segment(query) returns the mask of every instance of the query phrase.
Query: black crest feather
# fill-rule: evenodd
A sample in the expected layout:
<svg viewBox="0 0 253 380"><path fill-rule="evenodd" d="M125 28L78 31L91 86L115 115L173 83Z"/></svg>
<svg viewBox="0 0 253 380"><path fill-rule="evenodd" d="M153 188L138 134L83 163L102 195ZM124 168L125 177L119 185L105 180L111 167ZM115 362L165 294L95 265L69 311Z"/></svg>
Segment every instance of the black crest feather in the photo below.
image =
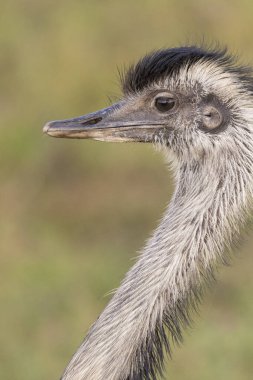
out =
<svg viewBox="0 0 253 380"><path fill-rule="evenodd" d="M126 94L134 93L142 90L146 87L154 82L177 73L180 69L182 67L186 65L189 67L199 61L215 62L219 65L224 67L229 72L233 72L240 77L240 81L246 86L248 90L253 91L253 88L251 76L251 69L247 67L240 67L235 65L233 57L227 54L227 49L218 49L214 50L193 46L184 47L165 49L152 52L144 56L136 65L132 65L127 72L122 81L123 92ZM249 87L249 82L251 83Z"/></svg>

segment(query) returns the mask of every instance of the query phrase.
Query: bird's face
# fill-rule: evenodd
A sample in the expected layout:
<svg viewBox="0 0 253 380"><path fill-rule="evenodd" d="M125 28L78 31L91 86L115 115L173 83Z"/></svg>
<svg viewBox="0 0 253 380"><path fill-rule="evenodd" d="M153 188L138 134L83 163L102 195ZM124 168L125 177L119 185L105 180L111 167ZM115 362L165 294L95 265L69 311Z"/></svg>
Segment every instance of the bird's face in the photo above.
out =
<svg viewBox="0 0 253 380"><path fill-rule="evenodd" d="M190 65L186 55L186 61L180 66L178 62L174 62L174 70L171 62L167 64L172 66L170 73L165 72L161 75L161 63L155 54L145 57L149 61L149 68L145 67L145 62L141 61L128 72L123 87L125 94L121 101L109 107L87 115L71 119L53 121L46 124L44 131L51 136L58 137L101 140L101 141L124 142L132 141L158 144L172 151L180 158L184 157L184 160L201 156L212 149L215 144L219 145L220 149L229 145L227 140L236 137L236 126L242 123L243 117L241 110L247 108L248 99L243 95L235 75L225 70L212 61L199 60ZM158 72L160 66L160 77L155 71L156 67ZM148 76L147 69L151 75Z"/></svg>

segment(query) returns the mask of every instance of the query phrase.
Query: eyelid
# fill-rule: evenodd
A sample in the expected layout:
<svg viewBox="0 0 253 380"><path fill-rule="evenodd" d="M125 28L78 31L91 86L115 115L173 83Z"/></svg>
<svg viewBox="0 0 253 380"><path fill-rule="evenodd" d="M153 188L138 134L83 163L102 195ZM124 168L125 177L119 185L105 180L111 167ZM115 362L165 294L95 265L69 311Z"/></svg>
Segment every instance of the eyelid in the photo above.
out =
<svg viewBox="0 0 253 380"><path fill-rule="evenodd" d="M159 97L165 97L172 98L176 100L176 99L175 95L165 91L163 92L159 92L155 95L154 99L155 99Z"/></svg>

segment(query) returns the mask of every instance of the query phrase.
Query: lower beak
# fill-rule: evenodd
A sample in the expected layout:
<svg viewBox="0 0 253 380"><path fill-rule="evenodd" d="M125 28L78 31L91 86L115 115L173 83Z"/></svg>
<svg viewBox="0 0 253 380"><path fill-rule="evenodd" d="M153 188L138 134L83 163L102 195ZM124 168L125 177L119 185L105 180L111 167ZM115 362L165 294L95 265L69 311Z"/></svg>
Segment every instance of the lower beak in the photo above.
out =
<svg viewBox="0 0 253 380"><path fill-rule="evenodd" d="M44 126L43 131L47 134L54 137L84 139L91 139L103 141L122 142L130 141L147 142L153 142L155 135L161 126L158 122L147 123L141 116L136 115L135 118L133 113L124 111L124 102L120 102L110 107L82 116L71 119L51 121Z"/></svg>

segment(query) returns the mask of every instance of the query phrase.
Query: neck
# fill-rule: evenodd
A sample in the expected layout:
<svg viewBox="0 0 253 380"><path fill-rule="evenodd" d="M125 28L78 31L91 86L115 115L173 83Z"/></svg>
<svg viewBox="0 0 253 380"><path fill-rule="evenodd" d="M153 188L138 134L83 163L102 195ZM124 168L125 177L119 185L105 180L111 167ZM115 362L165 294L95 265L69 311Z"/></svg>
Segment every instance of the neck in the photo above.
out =
<svg viewBox="0 0 253 380"><path fill-rule="evenodd" d="M181 166L178 171L175 193L163 219L144 249L139 259L129 272L110 302L88 333L84 341L72 359L61 380L100 380L104 379L119 380L156 379L155 372L162 370L164 353L170 350L170 341L182 341L182 328L189 324L190 309L197 306L204 285L213 275L213 271L220 260L225 261L224 251L238 231L237 227L241 220L248 202L247 184L240 172L240 168L230 160L226 163L233 168L233 175L227 167L215 166L211 161L200 164L194 163Z"/></svg>

